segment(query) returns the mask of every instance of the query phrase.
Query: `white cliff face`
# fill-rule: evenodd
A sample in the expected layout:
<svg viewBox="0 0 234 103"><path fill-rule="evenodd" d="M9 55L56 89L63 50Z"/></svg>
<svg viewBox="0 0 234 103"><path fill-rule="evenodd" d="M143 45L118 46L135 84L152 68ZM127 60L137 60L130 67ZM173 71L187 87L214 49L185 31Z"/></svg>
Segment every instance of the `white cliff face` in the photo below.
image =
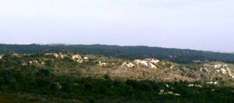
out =
<svg viewBox="0 0 234 103"><path fill-rule="evenodd" d="M217 65L219 66L215 65L216 69L218 69L217 72L219 72L223 74L223 75L227 75L232 78L234 78L234 76L232 72L228 66L227 64L221 65L222 64Z"/></svg>
<svg viewBox="0 0 234 103"><path fill-rule="evenodd" d="M201 69L200 67L200 72L209 72L209 71L206 67L202 67Z"/></svg>
<svg viewBox="0 0 234 103"><path fill-rule="evenodd" d="M120 66L122 67L133 68L137 66L142 66L148 68L153 68L153 69L157 68L156 64L159 63L159 60L151 59L145 59L143 60L137 59L132 62L134 63L130 62L125 62Z"/></svg>
<svg viewBox="0 0 234 103"><path fill-rule="evenodd" d="M216 63L205 64L201 67L200 72L206 73L210 74L208 73L213 73L217 74L213 76L217 76L216 75L218 76L227 77L234 79L234 76L232 72L234 72L230 69L229 65L230 67L230 65L224 63L214 62Z"/></svg>
<svg viewBox="0 0 234 103"><path fill-rule="evenodd" d="M130 62L128 63L129 62L124 62L121 66L121 67L134 68L135 66L136 65Z"/></svg>
<svg viewBox="0 0 234 103"><path fill-rule="evenodd" d="M87 57L82 58L85 60L89 60L89 58Z"/></svg>
<svg viewBox="0 0 234 103"><path fill-rule="evenodd" d="M142 66L148 68L153 68L154 69L158 67L156 66L160 61L156 59L146 58L148 59L142 59L144 60L138 59L137 59L132 62L138 66Z"/></svg>
<svg viewBox="0 0 234 103"><path fill-rule="evenodd" d="M65 57L65 55L61 53L59 53L59 58L64 59Z"/></svg>
<svg viewBox="0 0 234 103"><path fill-rule="evenodd" d="M3 57L3 55L0 55L0 59L4 58Z"/></svg>
<svg viewBox="0 0 234 103"><path fill-rule="evenodd" d="M98 65L102 67L106 67L108 64L104 62L100 61L99 60Z"/></svg>
<svg viewBox="0 0 234 103"><path fill-rule="evenodd" d="M233 79L234 79L234 75L233 74L229 68L227 68L227 72L229 76Z"/></svg>
<svg viewBox="0 0 234 103"><path fill-rule="evenodd" d="M155 65L151 63L147 64L149 65L149 69L150 68L156 69L157 68L156 65Z"/></svg>
<svg viewBox="0 0 234 103"><path fill-rule="evenodd" d="M213 68L218 69L220 68L224 65L220 64L217 64L213 66L215 67Z"/></svg>
<svg viewBox="0 0 234 103"><path fill-rule="evenodd" d="M56 58L59 58L59 54L55 53L52 55Z"/></svg>
<svg viewBox="0 0 234 103"><path fill-rule="evenodd" d="M137 65L148 67L148 62L144 60L136 59L135 61L134 59L134 63Z"/></svg>
<svg viewBox="0 0 234 103"><path fill-rule="evenodd" d="M79 63L83 63L83 59L81 55L77 54L73 55L72 55L71 59L74 61L78 62Z"/></svg>
<svg viewBox="0 0 234 103"><path fill-rule="evenodd" d="M78 54L74 54L76 55L72 55L72 59L74 60L78 59L82 59L82 57Z"/></svg>
<svg viewBox="0 0 234 103"><path fill-rule="evenodd" d="M227 74L227 70L225 68L221 68L220 71L222 74L226 75Z"/></svg>
<svg viewBox="0 0 234 103"><path fill-rule="evenodd" d="M144 59L153 64L157 64L161 61L160 60L151 58L152 59Z"/></svg>

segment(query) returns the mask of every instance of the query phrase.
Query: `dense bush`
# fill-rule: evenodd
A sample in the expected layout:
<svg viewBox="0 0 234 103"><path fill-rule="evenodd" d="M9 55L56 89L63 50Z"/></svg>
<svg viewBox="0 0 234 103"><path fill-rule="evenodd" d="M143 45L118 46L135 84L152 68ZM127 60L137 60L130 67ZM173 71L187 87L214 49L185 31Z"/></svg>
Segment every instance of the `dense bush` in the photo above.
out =
<svg viewBox="0 0 234 103"><path fill-rule="evenodd" d="M86 78L82 78L70 76L58 76L54 75L52 68L21 68L17 69L11 68L12 69L0 69L0 90L3 92L21 92L52 96L67 99L78 99L85 102L99 102L103 101L108 102L112 101L130 102L157 102L182 103L180 102L189 103L215 103L213 102L222 103L230 103L234 100L233 95L232 88L219 87L211 86L205 86L202 88L191 87L187 87L187 83L179 82L181 83L167 83L148 81L134 81L130 80L126 81L113 81L107 78L100 79ZM181 96L167 95L159 95L160 90L163 90L168 91L172 91L181 94Z"/></svg>

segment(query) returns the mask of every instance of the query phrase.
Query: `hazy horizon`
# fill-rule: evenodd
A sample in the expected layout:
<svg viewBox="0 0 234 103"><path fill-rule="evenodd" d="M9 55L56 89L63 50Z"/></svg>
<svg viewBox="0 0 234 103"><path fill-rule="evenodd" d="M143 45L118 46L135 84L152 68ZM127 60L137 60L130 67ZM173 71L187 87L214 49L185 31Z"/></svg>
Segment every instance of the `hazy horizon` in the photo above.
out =
<svg viewBox="0 0 234 103"><path fill-rule="evenodd" d="M234 1L230 0L150 0L37 0L5 0L0 2L0 43L7 44L30 44L34 43L39 44L103 44L110 45L133 46L143 45L145 46L175 48L188 49L203 50L223 52L234 52L234 28L234 9L233 5Z"/></svg>

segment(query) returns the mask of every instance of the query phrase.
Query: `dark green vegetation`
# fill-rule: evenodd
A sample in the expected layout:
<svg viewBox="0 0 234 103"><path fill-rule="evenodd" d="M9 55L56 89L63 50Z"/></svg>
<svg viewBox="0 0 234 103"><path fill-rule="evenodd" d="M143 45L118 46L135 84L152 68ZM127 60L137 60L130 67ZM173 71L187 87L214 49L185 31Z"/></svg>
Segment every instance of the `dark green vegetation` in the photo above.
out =
<svg viewBox="0 0 234 103"><path fill-rule="evenodd" d="M181 49L177 49L161 48L157 47L133 46L117 46L97 45L6 45L2 44L1 46L0 44L0 53L8 53L12 52L21 53L34 53L55 52L79 52L85 54L93 54L104 55L109 57L130 58L130 59L141 58L156 57L163 60L168 60L180 63L191 63L195 60L208 61L219 61L230 62L234 62L234 54L210 52L206 51L186 50Z"/></svg>
<svg viewBox="0 0 234 103"><path fill-rule="evenodd" d="M233 95L234 97L233 88L227 88L210 86L206 86L202 88L194 87L188 87L186 83L165 83L146 81L112 81L107 78L99 79L84 78L65 76L56 76L51 69L41 68L20 68L18 69L1 69L0 74L1 72L0 84L1 82L0 90L4 93L15 94L13 93L24 94L30 94L29 97L24 97L18 96L19 100L24 98L24 103L28 101L28 103L41 101L48 102L50 99L52 103L56 101L50 98L59 98L66 102L71 101L69 102L97 103L104 103L108 102L115 103L123 103L121 102L130 103L158 103L156 102L165 103L226 103L230 103L234 100ZM168 94L164 94L160 95L159 94L162 89L166 91L172 91L181 94L181 96L176 96ZM29 99L30 96L42 96L40 97L32 97L38 99ZM169 85L171 87L167 87L165 84ZM25 72L18 71L20 70Z"/></svg>

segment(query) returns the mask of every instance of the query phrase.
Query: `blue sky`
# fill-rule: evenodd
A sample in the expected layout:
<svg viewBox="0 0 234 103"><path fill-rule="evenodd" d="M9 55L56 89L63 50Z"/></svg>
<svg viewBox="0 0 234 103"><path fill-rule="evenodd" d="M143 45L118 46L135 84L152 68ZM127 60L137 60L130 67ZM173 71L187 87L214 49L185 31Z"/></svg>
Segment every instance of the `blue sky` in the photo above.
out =
<svg viewBox="0 0 234 103"><path fill-rule="evenodd" d="M0 0L0 43L18 43L22 44L37 43L44 43L42 44L53 43L80 44L106 44L129 45L141 45L165 47L178 48L185 48L217 51L230 52L234 52L234 9L234 0Z"/></svg>

